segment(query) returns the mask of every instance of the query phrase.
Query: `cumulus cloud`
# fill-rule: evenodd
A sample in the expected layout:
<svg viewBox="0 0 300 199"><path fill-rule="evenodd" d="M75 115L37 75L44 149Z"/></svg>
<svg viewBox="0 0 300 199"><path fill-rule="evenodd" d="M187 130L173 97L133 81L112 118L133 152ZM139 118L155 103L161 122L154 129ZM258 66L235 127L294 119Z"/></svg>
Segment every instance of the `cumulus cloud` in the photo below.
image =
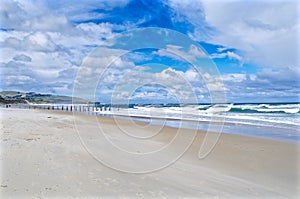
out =
<svg viewBox="0 0 300 199"><path fill-rule="evenodd" d="M93 38L96 40L105 40L110 39L118 34L112 31L122 31L126 30L126 27L122 25L118 25L109 23L106 22L97 24L89 22L90 23L84 23L77 25L77 29L81 30L91 38Z"/></svg>
<svg viewBox="0 0 300 199"><path fill-rule="evenodd" d="M131 65L134 66L125 70L122 68L108 68L104 73L98 83L97 93L100 97L100 101L104 101L112 96L113 102L124 103L127 99L152 102L161 99L166 102L170 102L179 101L183 103L192 102L196 103L198 99L203 99L208 101L210 97L210 92L220 91L221 85L216 82L213 76L206 74L203 75L197 72L193 67L185 71L176 70L170 67L169 67L158 72L149 72L148 67ZM139 88L143 87L143 89Z"/></svg>
<svg viewBox="0 0 300 199"><path fill-rule="evenodd" d="M216 43L235 48L245 52L245 57L248 61L255 62L264 66L273 67L298 66L299 62L298 54L298 34L299 30L298 17L298 5L297 1L253 1L249 2L239 1L213 1L203 0L202 3L204 9L206 22L216 29L216 34L209 39L210 42Z"/></svg>
<svg viewBox="0 0 300 199"><path fill-rule="evenodd" d="M18 75L10 74L12 75L7 75L0 80L1 86L2 87L4 87L8 85L10 86L10 88L18 89L23 90L29 87L27 86L29 85L33 85L37 83L37 81L33 78L29 76L25 75Z"/></svg>
<svg viewBox="0 0 300 199"><path fill-rule="evenodd" d="M299 69L288 67L276 71L267 69L261 71L256 74L245 74L241 73L231 74L227 74L221 75L226 88L228 100L237 102L238 101L242 102L265 101L277 102L281 100L293 102L294 101L298 101L300 97L300 91L299 87L300 83L299 78L300 73Z"/></svg>
<svg viewBox="0 0 300 199"><path fill-rule="evenodd" d="M93 95L95 90L94 86L90 82L98 82L96 94L100 97L99 101L105 101L109 100L111 96L121 104L120 100L137 99L144 101L148 100L149 101L156 99L160 99L164 96L165 101L175 100L175 95L186 102L192 99L193 95L200 95L199 92L203 92L200 94L202 95L208 91L204 88L195 90L194 89L192 84L199 84L194 88L206 86L199 79L200 75L194 70L190 69L185 72L176 70L169 67L158 72L154 72L148 69L152 66L137 66L126 57L120 58L113 57L109 60L106 60L110 57L103 57L106 59L105 63L112 62L107 68L102 64L104 60L98 58L88 60L83 64L87 66L76 80L76 85L80 88L79 94L86 95ZM139 90L138 88L149 84L154 85L155 90ZM168 94L160 92L161 85L168 90ZM82 90L89 91L89 94L80 92ZM97 64L101 69L94 68Z"/></svg>
<svg viewBox="0 0 300 199"><path fill-rule="evenodd" d="M148 97L152 99L157 96L157 99L161 99L164 96L166 101L177 99L182 102L192 101L194 96L192 95L194 94L193 89L190 83L183 77L183 72L175 70L171 68L169 68L157 73L150 73L145 71L139 70L134 70L129 72L122 77L118 83L116 93L120 91L126 90L126 88L129 88L128 93L134 94L132 98L141 98L141 96ZM159 85L163 87L168 91L169 95L165 96L157 91L161 88L157 87L156 88L155 92L137 92L133 93L132 91L134 91L139 87L148 84L155 84Z"/></svg>
<svg viewBox="0 0 300 199"><path fill-rule="evenodd" d="M39 1L34 2L28 1L6 1L1 3L0 14L2 17L1 23L1 27L5 29L10 29L20 31L29 31L33 30L38 31L66 31L71 29L71 24L63 14L59 13L53 14L45 4L45 2Z"/></svg>
<svg viewBox="0 0 300 199"><path fill-rule="evenodd" d="M28 48L31 50L35 51L39 51L50 52L57 51L59 47L51 40L50 36L44 33L40 32L35 32L35 33L27 35L19 46L23 47L24 48Z"/></svg>
<svg viewBox="0 0 300 199"><path fill-rule="evenodd" d="M233 62L238 61L241 65L246 64L253 64L257 71L249 75L246 66L241 67L240 72L225 74L221 75L230 99L252 99L265 96L270 97L283 96L287 97L299 96L299 76L298 35L299 29L297 1L226 1L218 0L186 1L174 0L159 2L158 8L162 11L162 21L153 10L142 11L137 13L140 19L133 18L132 13L126 14L135 4L126 0L122 1L106 1L100 0L84 2L78 1L70 3L69 1L13 1L3 0L0 7L1 25L0 37L1 53L0 59L1 75L1 89L31 90L45 92L70 93L78 71L81 65L94 63L95 67L86 70L82 73L82 77L91 82L97 81L97 78L91 78L91 74L102 74L103 70L99 65L113 63L102 78L101 92L106 95L111 95L116 83L130 83L134 84L158 82L169 87L168 94L158 86L156 91L150 90L139 90L133 95L126 93L126 89L119 93L122 97L129 96L138 98L153 97L165 97L171 99L172 93L176 93L183 99L191 97L190 93L203 100L208 100L208 86L213 90L218 90L222 85L215 84L217 77L204 72L200 73L194 70L178 67L172 70L172 64L158 71L150 72L146 69L146 65L138 67L135 62L150 62L153 56L171 57L175 60L187 61L206 56L201 50L192 45L184 49L178 46L170 45L150 55L135 53L128 54L121 59L116 56L107 56L105 51L101 51L102 55L89 60L83 60L95 48L107 40L133 27L158 26L170 28L186 33L191 39L218 44L210 56L215 59L219 58ZM142 4L144 8L151 4Z"/></svg>
<svg viewBox="0 0 300 199"><path fill-rule="evenodd" d="M264 96L269 99L278 99L282 97L289 101L299 101L299 72L297 69L300 63L299 56L299 18L298 16L299 2L290 0L286 1L231 1L215 0L189 1L182 1L172 0L170 4L183 20L192 20L198 18L198 22L202 23L211 30L209 31L203 31L203 29L196 29L190 33L190 37L223 46L217 48L215 52L211 54L211 58L219 58L239 61L241 65L245 64L254 64L258 71L256 74L234 73L222 75L228 94L232 100L236 99L241 101L251 99L254 101L264 100ZM241 70L248 71L246 66L242 66ZM210 33L207 37L202 36L203 33ZM232 48L236 49L235 51L229 50ZM185 6L189 4L194 6ZM193 11L197 9L198 13Z"/></svg>
<svg viewBox="0 0 300 199"><path fill-rule="evenodd" d="M298 9L299 5L297 1L290 0L286 1L236 1L214 0L205 0L199 1L187 0L185 1L171 0L170 5L176 14L173 20L186 20L191 22L194 26L194 30L190 32L189 36L194 39L222 45L231 48L239 49L243 53L244 59L248 62L254 62L262 66L277 67L290 65L295 67L299 65L298 32L299 32Z"/></svg>
<svg viewBox="0 0 300 199"><path fill-rule="evenodd" d="M1 27L0 35L1 55L0 59L1 65L1 79L4 80L6 76L12 76L28 77L34 80L23 81L24 77L19 79L15 78L15 81L20 81L23 86L18 89L30 90L37 87L32 84L35 83L41 87L46 87L37 90L56 92L68 89L72 90L70 86L73 82L77 71L82 62L83 58L103 40L112 37L116 34L112 30L122 30L124 26L107 23L97 24L93 23L73 24L69 21L72 17L68 14L73 12L78 13L78 10L83 9L82 3L73 4L73 6L69 3L63 7L59 6L63 2L53 4L42 1L31 2L31 1L6 1L1 2L0 13L3 20L0 21ZM106 10L115 6L119 7L126 4L126 1L119 2L115 1L111 3L97 2L93 1L86 5L84 9L91 5L88 9L100 8L101 4ZM16 82L10 81L6 78L7 81L1 85L1 89L17 89L15 86ZM55 15L52 8L58 6L55 10ZM60 82L63 88L55 83ZM67 87L65 82L69 82Z"/></svg>
<svg viewBox="0 0 300 199"><path fill-rule="evenodd" d="M247 75L245 74L226 74L222 75L222 80L226 82L234 82L232 83L238 82L242 82L246 80L247 79Z"/></svg>
<svg viewBox="0 0 300 199"><path fill-rule="evenodd" d="M213 59L218 58L229 58L231 60L236 60L240 62L241 63L243 62L243 58L239 55L236 53L231 51L227 51L227 52L218 53L214 53L209 56Z"/></svg>
<svg viewBox="0 0 300 199"><path fill-rule="evenodd" d="M191 62L196 60L196 59L208 57L207 56L201 49L194 45L190 45L189 50L187 51L182 48L184 47L173 45L167 45L167 48L165 49L160 49L156 52L153 53L162 56L170 57L184 61L189 61Z"/></svg>

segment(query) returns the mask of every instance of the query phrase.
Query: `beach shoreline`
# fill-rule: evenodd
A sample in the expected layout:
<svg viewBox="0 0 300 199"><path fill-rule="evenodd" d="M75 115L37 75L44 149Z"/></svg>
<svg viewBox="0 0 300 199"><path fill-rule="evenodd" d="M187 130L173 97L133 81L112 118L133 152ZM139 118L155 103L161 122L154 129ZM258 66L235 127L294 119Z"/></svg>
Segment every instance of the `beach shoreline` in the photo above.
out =
<svg viewBox="0 0 300 199"><path fill-rule="evenodd" d="M79 113L47 110L12 109L0 109L1 115L1 196L6 197L79 197L102 197L106 198L121 197L137 198L142 197L147 198L180 197L228 197L232 198L243 197L249 198L262 197L297 198L299 194L299 154L300 144L287 141L232 134L222 133L216 145L209 155L203 159L198 159L197 155L206 132L198 130L197 136L190 147L178 161L163 169L155 172L139 175L119 172L107 167L95 160L83 147L74 125L74 113L78 119L77 125L81 129L92 129L93 121L95 117ZM126 139L119 137L116 120L127 128L137 132L143 129L146 134L160 126L148 125L134 120L134 124L126 120L103 117L98 117L102 128L109 130L116 141L133 150L143 150L145 146L149 150L153 150L158 146L162 146L169 142L177 128L162 127L163 134L153 138L151 145L132 146ZM190 134L192 129L184 129L180 132ZM92 130L86 134L93 137ZM111 153L109 157L114 157Z"/></svg>
<svg viewBox="0 0 300 199"><path fill-rule="evenodd" d="M226 117L224 118L222 133L239 135L255 137L268 139L272 139L291 142L300 142L299 135L299 129L295 130L294 128L288 129L290 128L283 127L265 126L252 124L242 123L235 123L231 121L226 121ZM150 123L151 120L152 125L159 125L163 124L171 128L181 128L194 130L207 131L209 127L210 121L205 121L190 119L182 118L184 119L176 118L160 118L148 116L136 116L128 115L130 116L120 115L115 115L111 114L107 115L104 114L104 116L98 115L98 117L109 117L113 118L113 117L122 119L129 120L133 119L139 122ZM263 133L268 132L270 133Z"/></svg>

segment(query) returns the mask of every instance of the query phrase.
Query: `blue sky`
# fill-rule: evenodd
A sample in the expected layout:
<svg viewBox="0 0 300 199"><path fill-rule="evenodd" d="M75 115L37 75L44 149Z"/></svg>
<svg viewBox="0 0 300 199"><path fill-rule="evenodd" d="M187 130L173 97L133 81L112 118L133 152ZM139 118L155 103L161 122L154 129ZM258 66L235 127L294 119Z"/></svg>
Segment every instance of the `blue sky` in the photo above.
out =
<svg viewBox="0 0 300 199"><path fill-rule="evenodd" d="M1 16L0 43L1 47L0 66L0 90L7 90L31 91L45 93L72 95L74 83L82 67L83 61L93 50L113 38L120 36L125 32L138 28L156 27L178 31L201 46L216 65L223 81L228 102L264 102L299 101L300 95L299 36L299 3L295 0L255 1L233 0L229 1L217 0L168 0L163 1L149 0L128 0L52 1L48 0L16 1L1 0L0 12ZM138 102L148 102L175 101L179 99L190 100L185 90L190 89L200 102L210 102L210 96L205 79L205 74L198 74L189 63L170 54L164 49L137 49L118 58L105 73L105 78L98 78L98 85L96 90L97 100L109 101L117 85L125 80L134 78L135 82L139 81L139 86L131 95L121 90L115 95ZM191 88L184 87L191 84Z"/></svg>

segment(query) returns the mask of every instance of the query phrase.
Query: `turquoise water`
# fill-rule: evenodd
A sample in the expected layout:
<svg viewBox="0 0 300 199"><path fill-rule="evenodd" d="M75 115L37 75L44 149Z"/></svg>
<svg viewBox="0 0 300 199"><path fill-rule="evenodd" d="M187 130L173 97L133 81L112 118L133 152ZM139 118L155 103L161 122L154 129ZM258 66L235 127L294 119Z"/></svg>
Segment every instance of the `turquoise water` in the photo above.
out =
<svg viewBox="0 0 300 199"><path fill-rule="evenodd" d="M207 130L212 119L215 118L219 119L224 118L223 130L221 132L226 133L246 135L293 141L300 142L300 103L282 103L262 104L258 103L256 104L234 104L212 105L205 104L193 105L137 105L130 108L113 108L110 114L124 117L131 116L132 119L158 125L165 125L173 127L177 127L193 129ZM104 114L99 111L99 115Z"/></svg>

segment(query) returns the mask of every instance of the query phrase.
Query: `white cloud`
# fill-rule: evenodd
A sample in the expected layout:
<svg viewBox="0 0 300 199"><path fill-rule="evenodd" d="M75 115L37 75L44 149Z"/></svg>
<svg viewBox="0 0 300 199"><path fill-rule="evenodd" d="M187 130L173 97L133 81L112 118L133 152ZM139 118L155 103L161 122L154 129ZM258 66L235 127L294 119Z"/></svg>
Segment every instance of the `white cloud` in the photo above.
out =
<svg viewBox="0 0 300 199"><path fill-rule="evenodd" d="M299 87L300 83L299 79L300 71L299 69L288 67L277 70L265 69L255 74L250 75L241 73L229 74L221 75L226 88L227 93L227 97L229 101L251 102L256 101L270 101L277 102L282 99L285 101L298 101L300 97Z"/></svg>
<svg viewBox="0 0 300 199"><path fill-rule="evenodd" d="M58 16L51 14L47 15L44 15L37 18L34 18L31 20L26 21L25 27L26 26L34 30L42 31L61 32L66 31L66 32L72 29L71 25L67 18L66 17L62 15Z"/></svg>
<svg viewBox="0 0 300 199"><path fill-rule="evenodd" d="M234 52L230 51L226 51L228 52L216 53L214 53L209 56L214 59L215 58L228 58L232 60L236 60L242 63L243 62L243 58L239 55Z"/></svg>
<svg viewBox="0 0 300 199"><path fill-rule="evenodd" d="M182 22L187 21L193 25L194 27L194 31L192 32L188 32L188 34L192 39L199 40L207 40L212 32L205 20L205 14L203 11L203 6L201 2L202 1L188 0L169 0L169 4L175 14L173 17L173 21L177 21Z"/></svg>
<svg viewBox="0 0 300 199"><path fill-rule="evenodd" d="M57 2L52 4L52 2L45 3L45 1L3 1L0 6L1 24L1 28L6 29L0 32L0 36L1 54L0 58L1 68L1 79L8 75L12 76L28 76L36 81L25 81L21 78L19 79L15 78L15 81L19 81L23 86L18 89L30 89L36 88L31 84L35 83L49 91L62 91L69 88L71 90L70 84L74 81L76 72L81 64L84 57L86 57L95 46L99 45L103 40L114 36L113 30L123 30L125 26L104 23L96 24L92 23L73 25L70 21L70 12L74 14L79 18L76 14L80 10L98 8L110 9L116 6L118 7L126 5L127 1L99 2L94 1L89 3L86 2L73 4L62 2ZM2 89L17 89L14 85L18 82L9 81L1 85Z"/></svg>
<svg viewBox="0 0 300 199"><path fill-rule="evenodd" d="M190 45L189 50L186 51L182 48L184 47L173 45L167 45L167 48L165 49L160 49L156 52L153 54L159 54L157 55L169 57L179 60L187 61L192 62L200 58L207 57L205 53L195 45Z"/></svg>
<svg viewBox="0 0 300 199"><path fill-rule="evenodd" d="M222 80L226 82L230 82L233 83L237 82L241 82L247 79L247 75L245 74L225 74L221 76Z"/></svg>
<svg viewBox="0 0 300 199"><path fill-rule="evenodd" d="M19 31L28 31L28 32L33 30L38 31L62 31L66 30L67 31L72 28L70 23L66 17L62 14L57 12L54 14L46 7L45 2L39 1L32 2L30 1L5 1L1 3L0 15L1 14L3 20L1 20L1 27L7 29L11 29Z"/></svg>
<svg viewBox="0 0 300 199"><path fill-rule="evenodd" d="M110 39L118 34L112 32L117 30L119 31L123 30L122 31L126 30L126 27L121 25L117 25L109 23L105 22L107 23L94 24L96 23L83 23L76 26L76 28L80 30L87 36L91 38L94 38L94 40L104 40Z"/></svg>
<svg viewBox="0 0 300 199"><path fill-rule="evenodd" d="M1 27L6 30L0 31L1 53L0 57L1 71L1 87L20 89L36 89L37 91L66 92L72 88L72 84L83 59L90 53L92 49L101 44L108 38L114 37L119 32L137 26L129 22L119 25L108 23L80 23L84 21L92 21L109 15L93 11L98 8L108 11L115 7L121 7L126 5L128 1L77 1L73 3L66 1L9 1L3 0L0 7ZM226 86L226 90L236 97L240 96L249 98L256 95L299 95L299 70L298 41L299 28L298 5L297 1L216 1L170 0L170 5L173 12L171 16L174 22L190 22L194 27L189 29L188 35L192 38L226 46L217 49L218 53L210 55L215 58L225 58L239 61L240 63L253 62L262 66L271 66L252 75L240 74L227 74L222 76ZM168 87L170 92L176 93L183 99L188 99L192 93L207 100L207 86L214 90L219 90L221 85L215 84L216 78L203 72L202 76L194 70L178 71L171 68L155 73L148 72L141 67L136 67L131 58L135 60L145 60L149 58L135 54L130 55L125 59L121 60L114 56L109 57L104 55L88 61L96 66L84 71L83 78L87 78L86 82L97 81L97 78L89 77L94 74L101 74L103 70L100 65L115 61L102 79L103 87L102 93L111 94L114 85L121 82L135 84L158 82ZM205 57L202 51L193 45L186 49L176 46L169 45L166 49L161 49L156 53L162 56L168 56L178 59L194 60L196 56ZM144 93L139 93L139 97L147 95L156 96L152 91ZM119 96L129 96L125 92ZM204 80L208 81L206 86ZM229 50L233 48L238 50Z"/></svg>
<svg viewBox="0 0 300 199"><path fill-rule="evenodd" d="M184 73L184 77L189 81L193 82L194 81L199 81L200 77L201 78L199 74L200 73L198 73L194 70L190 69L188 70Z"/></svg>
<svg viewBox="0 0 300 199"><path fill-rule="evenodd" d="M299 65L298 51L299 43L299 27L298 14L299 3L296 1L239 1L219 1L203 0L202 2L204 9L207 22L217 30L217 34L213 36L208 41L226 46L235 48L245 52L245 58L249 61L255 62L264 66L276 67L281 66L283 67L288 65L295 67Z"/></svg>
<svg viewBox="0 0 300 199"><path fill-rule="evenodd" d="M220 47L216 49L218 50L216 51L221 52L225 51L229 48L224 47Z"/></svg>
<svg viewBox="0 0 300 199"><path fill-rule="evenodd" d="M32 34L30 34L24 38L23 42L19 45L23 48L28 48L29 50L38 51L48 51L50 52L57 51L59 47L53 42L49 35L46 34L41 32L36 32Z"/></svg>
<svg viewBox="0 0 300 199"><path fill-rule="evenodd" d="M217 84L212 76L209 76L207 82L202 81L204 78L192 68L184 72L176 70L170 67L158 72L149 72L144 67L138 66L122 73L116 72L115 70L107 71L105 77L110 79L109 81L101 80L99 83L100 87L97 93L104 98L104 94L109 95L112 93L107 93L105 88L112 88L113 99L120 103L124 102L129 99L138 99L142 101L149 101L162 99L164 101L173 101L176 99L183 103L190 102L197 102L197 95L204 99L208 100L209 94L207 87L211 89L210 91L220 91L220 84ZM129 93L128 94L127 98L124 98L123 92ZM138 89L141 87L149 89ZM164 91L162 92L162 87Z"/></svg>
<svg viewBox="0 0 300 199"><path fill-rule="evenodd" d="M32 78L28 76L22 75L8 75L10 76L5 76L4 79L3 79L1 84L8 85L16 86L20 85L20 86L28 84L37 83L35 82L37 81Z"/></svg>
<svg viewBox="0 0 300 199"><path fill-rule="evenodd" d="M227 54L228 58L230 59L234 59L239 61L242 62L242 57L237 54L233 52L228 51Z"/></svg>

